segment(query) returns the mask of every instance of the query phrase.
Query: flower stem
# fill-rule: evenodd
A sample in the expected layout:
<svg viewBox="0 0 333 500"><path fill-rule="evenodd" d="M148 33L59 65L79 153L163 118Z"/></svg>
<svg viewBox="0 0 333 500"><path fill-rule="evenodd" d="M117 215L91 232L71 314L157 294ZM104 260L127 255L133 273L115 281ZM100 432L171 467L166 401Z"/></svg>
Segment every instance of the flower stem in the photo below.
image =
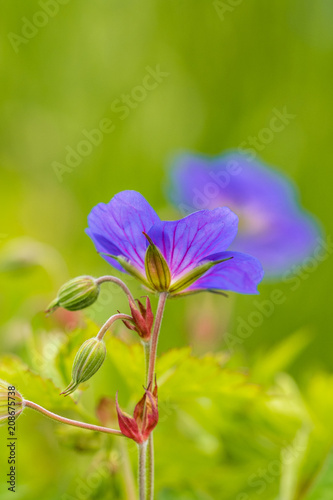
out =
<svg viewBox="0 0 333 500"><path fill-rule="evenodd" d="M147 386L151 391L153 385L154 379L156 360L157 348L159 335L164 311L167 297L167 293L161 293L159 299L152 337L150 343L145 345L146 370ZM154 448L153 433L151 433L148 442L147 463L148 461L147 470L147 500L154 500Z"/></svg>
<svg viewBox="0 0 333 500"><path fill-rule="evenodd" d="M98 340L102 340L104 336L107 331L115 321L120 320L132 320L132 316L125 314L119 313L110 317L106 322L101 328L96 337Z"/></svg>
<svg viewBox="0 0 333 500"><path fill-rule="evenodd" d="M147 460L147 500L153 500L154 498L154 445L153 432L152 432L149 437L148 441Z"/></svg>
<svg viewBox="0 0 333 500"><path fill-rule="evenodd" d="M148 440L147 457L146 459L147 463L147 499L149 500L153 498L154 486L154 451L153 438L153 434L151 433ZM145 357L146 379L147 387L148 385L148 375L150 359L150 350L151 346L149 341L148 343L144 343Z"/></svg>
<svg viewBox="0 0 333 500"><path fill-rule="evenodd" d="M120 279L116 277L106 275L108 276L103 276L95 280L97 284L101 284L105 282L111 282L119 286L125 293L129 299L133 302L135 303L134 298L126 284Z"/></svg>
<svg viewBox="0 0 333 500"><path fill-rule="evenodd" d="M150 360L150 351L151 345L150 341L148 342L142 342L144 347L145 361L145 377L146 381L145 382L147 385L148 387L148 375Z"/></svg>
<svg viewBox="0 0 333 500"><path fill-rule="evenodd" d="M52 412L42 407L37 404L27 400L24 401L25 406L35 410L54 420L58 421L62 423L82 428L94 431L102 432L116 435L123 436L120 430L113 429L92 424L90 424L70 419L63 417Z"/></svg>
<svg viewBox="0 0 333 500"><path fill-rule="evenodd" d="M139 444L139 499L141 500L145 500L146 498L146 453L147 443L145 442L141 444Z"/></svg>
<svg viewBox="0 0 333 500"><path fill-rule="evenodd" d="M153 332L150 344L150 348L149 365L148 371L147 386L151 385L151 387L153 386L155 370L156 359L158 340L160 329L167 297L168 293L164 292L160 294Z"/></svg>

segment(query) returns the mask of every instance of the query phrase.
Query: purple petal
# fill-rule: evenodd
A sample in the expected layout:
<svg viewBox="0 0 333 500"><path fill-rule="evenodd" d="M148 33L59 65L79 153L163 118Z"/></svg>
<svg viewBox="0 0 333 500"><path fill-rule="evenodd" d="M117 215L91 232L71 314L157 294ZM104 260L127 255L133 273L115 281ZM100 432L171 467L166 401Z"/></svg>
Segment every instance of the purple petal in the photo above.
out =
<svg viewBox="0 0 333 500"><path fill-rule="evenodd" d="M261 263L255 258L249 255L237 252L229 252L229 251L209 256L208 260L216 260L232 258L213 267L187 289L183 292L208 289L232 291L244 294L257 294L257 286L262 280L264 273Z"/></svg>
<svg viewBox="0 0 333 500"><path fill-rule="evenodd" d="M232 246L232 249L250 254L256 256L261 262L267 274L271 277L278 277L291 270L293 266L300 263L312 254L317 247L321 232L317 222L309 215L300 211L292 215L276 218L272 216L269 222L269 228L275 229L255 236L238 234Z"/></svg>
<svg viewBox="0 0 333 500"><path fill-rule="evenodd" d="M148 233L155 244L162 252L170 268L173 280L183 273L193 268L199 262L211 254L221 252L228 248L235 237L237 233L238 218L232 211L224 207L213 210L205 210L197 212L177 221L161 221L155 224Z"/></svg>
<svg viewBox="0 0 333 500"><path fill-rule="evenodd" d="M146 239L142 233L149 231L153 224L160 221L159 217L141 194L135 191L123 191L114 196L108 204L101 203L94 207L88 217L88 228L86 232L92 239L98 252L102 252L118 256L126 257L140 272L144 273L144 259L147 246ZM110 257L102 256L116 268L123 271L123 269L120 264Z"/></svg>
<svg viewBox="0 0 333 500"><path fill-rule="evenodd" d="M296 189L292 181L273 168L265 166L262 162L247 159L244 155L237 153L231 153L215 157L209 157L193 155L183 155L178 159L172 172L173 188L171 195L174 202L178 204L185 203L190 211L215 208L221 206L229 206L229 202L238 206L265 206L265 210L274 210L284 208L295 207L297 195Z"/></svg>
<svg viewBox="0 0 333 500"><path fill-rule="evenodd" d="M292 181L277 171L257 161L247 159L243 154L232 153L215 158L193 155L180 156L173 171L173 189L171 197L181 210L188 213L194 210L228 206L239 216L239 231L231 249L255 255L262 263L267 275L277 277L289 270L291 266L302 262L316 247L318 238L321 233L319 226L312 216L301 208L298 193Z"/></svg>

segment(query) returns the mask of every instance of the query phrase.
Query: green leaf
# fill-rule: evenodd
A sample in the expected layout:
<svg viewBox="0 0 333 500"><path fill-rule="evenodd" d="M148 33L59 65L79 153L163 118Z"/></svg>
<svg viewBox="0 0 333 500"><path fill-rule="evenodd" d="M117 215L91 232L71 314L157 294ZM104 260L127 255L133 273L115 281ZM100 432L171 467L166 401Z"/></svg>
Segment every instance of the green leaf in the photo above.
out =
<svg viewBox="0 0 333 500"><path fill-rule="evenodd" d="M325 463L317 479L312 487L308 493L304 498L304 500L332 500L333 484L333 448L329 454Z"/></svg>
<svg viewBox="0 0 333 500"><path fill-rule="evenodd" d="M220 395L228 395L233 398L242 397L252 397L260 391L259 387L253 384L249 383L247 376L241 372L228 369L220 365L220 359L219 354L209 354L199 358L195 357L190 354L190 350L186 348L178 354L175 350L162 356L157 362L157 368L158 380L165 396L173 400L182 400L191 398L206 397L214 397Z"/></svg>
<svg viewBox="0 0 333 500"><path fill-rule="evenodd" d="M52 411L71 410L80 413L80 410L71 398L65 398L60 395L61 389L56 386L50 379L44 379L39 375L33 371L22 361L17 357L13 355L5 355L0 358L0 377L16 387L16 388L26 400L30 400Z"/></svg>
<svg viewBox="0 0 333 500"><path fill-rule="evenodd" d="M136 394L141 394L145 380L144 375L145 371L144 362L144 355L143 346L139 343L128 344L112 336L106 339L107 355L110 359L112 364L117 370L119 374L130 390Z"/></svg>
<svg viewBox="0 0 333 500"><path fill-rule="evenodd" d="M271 379L277 372L286 371L293 362L309 344L311 340L311 337L308 331L304 329L300 329L276 345L263 355L259 356L257 363L253 371L253 376L266 381Z"/></svg>

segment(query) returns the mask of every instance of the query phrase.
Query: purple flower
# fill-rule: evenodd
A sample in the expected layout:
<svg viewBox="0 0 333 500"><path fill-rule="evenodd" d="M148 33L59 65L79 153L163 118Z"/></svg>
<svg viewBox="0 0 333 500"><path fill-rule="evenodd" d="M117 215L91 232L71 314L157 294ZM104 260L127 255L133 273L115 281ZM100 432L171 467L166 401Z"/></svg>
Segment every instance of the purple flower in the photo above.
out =
<svg viewBox="0 0 333 500"><path fill-rule="evenodd" d="M313 217L300 207L295 187L287 177L257 161L246 159L244 154L231 153L214 158L187 154L178 157L172 172L172 184L169 196L183 213L189 213L201 209L212 209L225 205L231 208L239 217L239 231L231 249L252 254L261 261L266 275L277 277L289 270L295 264L299 263L309 255L318 244L319 228Z"/></svg>
<svg viewBox="0 0 333 500"><path fill-rule="evenodd" d="M89 227L86 231L93 241L97 249L110 264L120 271L127 272L133 275L150 290L167 292L171 295L176 295L206 290L214 291L227 290L247 294L257 294L257 286L263 276L262 266L256 258L242 253L226 251L236 236L238 223L238 217L227 207L199 211L177 221L162 221L141 194L134 191L123 191L112 198L108 204L101 203L93 208L88 218Z"/></svg>

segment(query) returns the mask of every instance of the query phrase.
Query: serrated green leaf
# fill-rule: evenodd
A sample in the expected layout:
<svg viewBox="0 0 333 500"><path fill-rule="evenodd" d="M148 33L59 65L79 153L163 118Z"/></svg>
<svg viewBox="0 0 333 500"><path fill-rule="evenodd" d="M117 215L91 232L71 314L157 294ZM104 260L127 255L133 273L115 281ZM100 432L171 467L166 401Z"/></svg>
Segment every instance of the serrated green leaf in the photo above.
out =
<svg viewBox="0 0 333 500"><path fill-rule="evenodd" d="M201 358L193 357L187 350L178 359L174 366L169 368L163 375L159 369L161 363L162 367L164 363L163 355L157 364L157 368L165 396L175 400L180 400L205 396L210 397L221 395L233 397L251 397L258 393L259 389L258 386L249 383L246 375L242 372L230 370L220 366L218 355L207 355Z"/></svg>

